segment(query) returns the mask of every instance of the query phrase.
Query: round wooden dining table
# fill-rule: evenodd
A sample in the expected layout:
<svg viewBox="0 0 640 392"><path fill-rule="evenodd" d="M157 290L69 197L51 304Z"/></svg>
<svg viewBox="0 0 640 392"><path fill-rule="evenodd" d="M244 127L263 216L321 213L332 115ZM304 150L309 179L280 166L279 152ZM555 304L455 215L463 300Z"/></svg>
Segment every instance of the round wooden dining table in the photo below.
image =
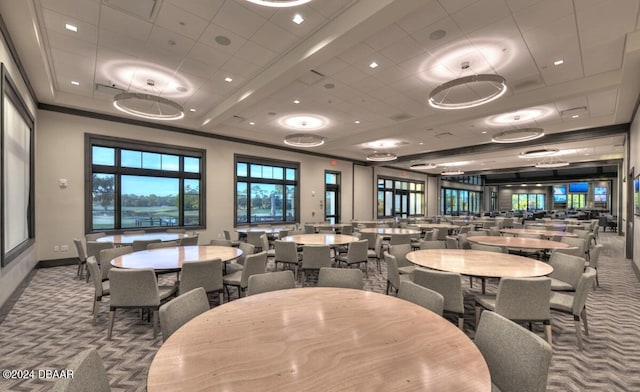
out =
<svg viewBox="0 0 640 392"><path fill-rule="evenodd" d="M241 256L243 252L239 248L223 246L205 245L197 246L184 246L152 249L135 252L127 254L114 258L111 262L112 266L120 268L152 268L156 270L181 270L183 262L192 262L208 260L219 258L224 262L233 260Z"/></svg>
<svg viewBox="0 0 640 392"><path fill-rule="evenodd" d="M537 235L542 236L547 238L556 237L577 237L578 235L574 233L570 232L562 231L556 231L539 229L510 229L501 229L500 232L506 234L511 234L515 236L524 235Z"/></svg>
<svg viewBox="0 0 640 392"><path fill-rule="evenodd" d="M296 244L303 245L328 245L330 246L347 244L353 242L357 241L360 239L354 236L337 234L325 234L319 233L317 234L302 234L287 236L280 239L283 241L295 242Z"/></svg>
<svg viewBox="0 0 640 392"><path fill-rule="evenodd" d="M557 249L567 248L571 245L561 242L532 238L520 237L498 236L473 236L465 238L470 242L484 245L503 246L513 249L534 249L538 250Z"/></svg>
<svg viewBox="0 0 640 392"><path fill-rule="evenodd" d="M96 240L98 242L111 242L117 245L131 245L135 241L145 241L158 239L162 242L175 241L191 236L189 234L181 233L174 233L158 232L156 233L132 234L123 234L109 235L101 237Z"/></svg>
<svg viewBox="0 0 640 392"><path fill-rule="evenodd" d="M201 390L235 392L276 391L280 392L317 391L491 391L490 373L482 355L472 341L452 323L425 308L395 297L362 290L317 287L282 290L245 297L214 308L194 318L171 335L158 350L149 368L147 387L148 392Z"/></svg>
<svg viewBox="0 0 640 392"><path fill-rule="evenodd" d="M402 228L363 228L358 231L365 233L371 233L381 235L387 235L387 236L391 235L404 234L417 235L421 233L421 231L412 229Z"/></svg>
<svg viewBox="0 0 640 392"><path fill-rule="evenodd" d="M246 234L249 232L263 232L266 234L279 234L281 230L282 231L286 230L287 231L294 230L290 227L251 227L247 228L236 228L235 231L239 233Z"/></svg>

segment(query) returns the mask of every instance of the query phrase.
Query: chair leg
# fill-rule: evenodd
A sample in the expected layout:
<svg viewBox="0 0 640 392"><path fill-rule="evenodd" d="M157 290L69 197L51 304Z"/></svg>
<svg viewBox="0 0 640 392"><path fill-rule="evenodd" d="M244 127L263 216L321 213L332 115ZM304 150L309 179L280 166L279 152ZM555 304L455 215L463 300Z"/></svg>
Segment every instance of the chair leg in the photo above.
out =
<svg viewBox="0 0 640 392"><path fill-rule="evenodd" d="M473 288L473 279L470 275L469 280L470 288Z"/></svg>
<svg viewBox="0 0 640 392"><path fill-rule="evenodd" d="M149 309L150 312L152 312L153 316L152 315L153 321L153 337L154 341L157 337L158 321L158 314L159 312L155 310Z"/></svg>
<svg viewBox="0 0 640 392"><path fill-rule="evenodd" d="M582 319L584 327L585 333L585 335L589 336L588 323L586 310L586 306L582 309L581 316L580 316Z"/></svg>
<svg viewBox="0 0 640 392"><path fill-rule="evenodd" d="M224 303L224 295L222 291L221 290L218 294L218 304L221 305Z"/></svg>
<svg viewBox="0 0 640 392"><path fill-rule="evenodd" d="M576 333L577 343L579 350L583 350L582 337L582 333L580 319L578 316L574 316L574 325Z"/></svg>
<svg viewBox="0 0 640 392"><path fill-rule="evenodd" d="M552 346L552 329L550 323L550 322L545 321L545 335L550 346Z"/></svg>
<svg viewBox="0 0 640 392"><path fill-rule="evenodd" d="M387 280L386 291L386 295L389 295L390 289L390 281Z"/></svg>
<svg viewBox="0 0 640 392"><path fill-rule="evenodd" d="M107 338L109 340L111 340L113 327L115 318L115 309L111 309L113 310L110 310L108 327Z"/></svg>
<svg viewBox="0 0 640 392"><path fill-rule="evenodd" d="M100 304L100 300L96 299L94 299L93 310L93 324L95 327L97 320L97 318L99 310Z"/></svg>
<svg viewBox="0 0 640 392"><path fill-rule="evenodd" d="M458 317L458 328L462 331L464 331L464 317Z"/></svg>
<svg viewBox="0 0 640 392"><path fill-rule="evenodd" d="M479 323L480 317L482 312L482 308L481 307L476 305L475 308L475 320L476 330L477 330Z"/></svg>

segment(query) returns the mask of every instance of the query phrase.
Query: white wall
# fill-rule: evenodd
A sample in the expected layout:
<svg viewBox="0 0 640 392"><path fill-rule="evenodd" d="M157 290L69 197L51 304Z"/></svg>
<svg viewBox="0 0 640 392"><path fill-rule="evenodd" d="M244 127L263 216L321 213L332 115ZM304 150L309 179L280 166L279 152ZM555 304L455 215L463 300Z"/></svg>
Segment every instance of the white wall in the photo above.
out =
<svg viewBox="0 0 640 392"><path fill-rule="evenodd" d="M160 143L206 149L207 215L207 229L201 233L201 243L208 243L210 239L217 238L222 231L233 227L234 207L234 153L300 162L300 200L301 222L324 220L323 210L320 206L320 200L324 201L324 170L340 171L342 175L341 184L342 217L349 220L352 215L352 201L353 166L351 162L337 160L333 166L331 159L225 141L94 119L40 110L38 129L36 211L38 245L37 254L39 260L77 257L71 239L84 236L84 133L101 134L137 140L149 140ZM53 252L53 246L69 244L69 252ZM368 195L363 189L358 196L364 198L364 203L369 202L372 188L368 187ZM60 178L68 179L68 188L62 189L57 185Z"/></svg>
<svg viewBox="0 0 640 392"><path fill-rule="evenodd" d="M630 156L628 157L629 163L628 168L634 168L634 176L640 175L640 115L637 113L631 125L630 136ZM636 267L636 271L640 271L640 217L635 215L631 216L625 216L625 219L632 223L634 228L634 235L633 242L634 246L633 261ZM625 182L626 187L633 187L633 183L629 181ZM623 198L623 205L626 205L626 198ZM626 190L622 194L626 196ZM627 170L625 169L625 175L627 175ZM626 207L622 209L626 212ZM629 202L633 202L631 199Z"/></svg>
<svg viewBox="0 0 640 392"><path fill-rule="evenodd" d="M357 220L369 220L375 218L374 209L374 195L373 191L374 187L373 174L373 167L354 165L354 189L353 218Z"/></svg>

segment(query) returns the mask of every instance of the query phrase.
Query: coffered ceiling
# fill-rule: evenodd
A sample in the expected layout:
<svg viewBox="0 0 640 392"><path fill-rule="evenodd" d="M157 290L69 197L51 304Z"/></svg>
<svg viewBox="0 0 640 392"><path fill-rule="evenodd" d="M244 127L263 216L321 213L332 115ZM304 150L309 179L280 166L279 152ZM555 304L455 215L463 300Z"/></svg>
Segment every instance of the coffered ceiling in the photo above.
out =
<svg viewBox="0 0 640 392"><path fill-rule="evenodd" d="M171 99L185 107L185 118L170 122L174 126L281 146L286 134L311 132L327 139L324 145L304 150L363 161L372 151L395 153L400 159L387 164L407 170L414 163L437 163L439 167L424 172L435 173L462 161L467 172L532 166L537 160L518 158L520 151L557 147L561 159L573 162L609 161L623 158L625 126L609 127L630 122L640 90L640 40L638 16L640 0L360 0L314 0L300 7L268 8L240 0L28 0L24 2L1 1L0 10L41 103L127 117L112 107L113 94L124 91L149 93ZM502 98L482 106L460 110L440 110L426 104L430 90L447 81L470 74L499 74L505 78L508 89ZM495 148L490 137L503 130L542 127L547 135L534 141ZM298 130L286 124L287 117L312 116L307 122L297 120ZM323 120L323 124L310 131L313 118ZM296 14L304 20L299 24L293 21Z"/></svg>

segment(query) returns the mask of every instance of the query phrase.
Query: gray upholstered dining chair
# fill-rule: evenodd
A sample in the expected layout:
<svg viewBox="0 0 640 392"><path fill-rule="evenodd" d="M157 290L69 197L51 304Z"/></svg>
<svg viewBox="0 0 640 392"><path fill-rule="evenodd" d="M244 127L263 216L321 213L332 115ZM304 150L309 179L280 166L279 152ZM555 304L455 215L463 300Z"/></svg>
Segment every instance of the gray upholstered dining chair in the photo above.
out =
<svg viewBox="0 0 640 392"><path fill-rule="evenodd" d="M419 250L436 249L443 249L447 248L446 242L442 241L434 240L421 240L419 243Z"/></svg>
<svg viewBox="0 0 640 392"><path fill-rule="evenodd" d="M445 239L445 244L447 249L458 249L458 238L453 236L447 236Z"/></svg>
<svg viewBox="0 0 640 392"><path fill-rule="evenodd" d="M77 274L81 279L84 274L84 271L86 267L86 263L87 257L86 252L83 241L77 238L74 238L73 241L77 251L78 255L78 259Z"/></svg>
<svg viewBox="0 0 640 392"><path fill-rule="evenodd" d="M295 288L295 281L294 274L290 269L285 271L280 271L257 274L250 276L248 280L247 295L248 296L274 291Z"/></svg>
<svg viewBox="0 0 640 392"><path fill-rule="evenodd" d="M443 315L453 314L457 317L457 324L459 329L463 331L464 323L464 300L460 274L449 272L432 270L421 268L416 268L413 275L413 281L417 284L430 289L441 294L444 298Z"/></svg>
<svg viewBox="0 0 640 392"><path fill-rule="evenodd" d="M224 266L224 270L225 274L229 274L238 271L242 270L244 267L244 261L246 258L248 256L255 253L255 247L251 244L244 242L240 242L238 247L243 253L237 258L235 262L226 262Z"/></svg>
<svg viewBox="0 0 640 392"><path fill-rule="evenodd" d="M302 274L301 283L304 284L306 280L306 272L311 270L318 271L323 267L331 267L331 254L329 246L325 245L303 245L301 268Z"/></svg>
<svg viewBox="0 0 640 392"><path fill-rule="evenodd" d="M157 312L162 302L174 294L176 290L175 286L165 286L159 287L154 270L150 268L142 269L126 269L114 268L109 271L110 291L111 296L109 305L110 309L107 339L111 340L112 333L117 309L137 308L146 309L152 313L153 325L153 337L156 338L157 334L158 314Z"/></svg>
<svg viewBox="0 0 640 392"><path fill-rule="evenodd" d="M261 236L265 234L265 232L263 231L248 231L247 233L247 237L246 242L253 245L255 247L255 251L257 252L264 251L268 250L266 249L262 249L263 245L261 238Z"/></svg>
<svg viewBox="0 0 640 392"><path fill-rule="evenodd" d="M179 285L179 296L194 289L200 287L204 288L205 292L208 294L218 293L218 304L222 304L224 288L223 281L223 262L218 258L195 262L187 262L183 263L182 268Z"/></svg>
<svg viewBox="0 0 640 392"><path fill-rule="evenodd" d="M400 283L400 286L397 297L406 300L421 306L441 316L443 315L444 297L439 293L430 289L410 281L405 280Z"/></svg>
<svg viewBox="0 0 640 392"><path fill-rule="evenodd" d="M110 295L110 288L109 281L103 281L101 278L101 271L94 256L92 256L87 259L87 268L92 282L94 286L93 307L92 306L93 318L93 325L95 325L97 320L98 315L100 312L100 307L103 297Z"/></svg>
<svg viewBox="0 0 640 392"><path fill-rule="evenodd" d="M105 242L91 241L87 241L86 244L87 253L86 254L87 258L93 256L96 258L98 265L102 265L101 261L100 256L102 250L107 249L114 248L113 242ZM88 283L89 277L87 274L86 280Z"/></svg>
<svg viewBox="0 0 640 392"><path fill-rule="evenodd" d="M357 265L360 269L360 265L364 263L365 267L365 275L368 276L368 240L364 239L365 240L361 240L349 243L347 254L344 256L340 256L340 255L335 258L339 265L343 263L349 267L353 265Z"/></svg>
<svg viewBox="0 0 640 392"><path fill-rule="evenodd" d="M266 251L267 252L267 256L268 258L273 257L275 257L275 250L271 248L270 244L269 239L266 233L260 236L261 247L262 251Z"/></svg>
<svg viewBox="0 0 640 392"><path fill-rule="evenodd" d="M103 232L95 232L93 233L89 233L85 235L85 241L95 241L99 238L105 237L107 233Z"/></svg>
<svg viewBox="0 0 640 392"><path fill-rule="evenodd" d="M134 240L132 243L134 253L135 252L140 251L147 250L148 245L154 243L161 242L161 240L159 239L150 239L146 240Z"/></svg>
<svg viewBox="0 0 640 392"><path fill-rule="evenodd" d="M285 266L293 266L294 270L294 275L296 278L299 265L300 267L301 255L297 251L297 244L293 242L289 241L276 240L274 243L274 248L275 254L274 259L275 271L278 267L278 263L282 263L284 267Z"/></svg>
<svg viewBox="0 0 640 392"><path fill-rule="evenodd" d="M182 234L186 233L186 229L180 228L168 228L167 230L166 228L166 233L181 234Z"/></svg>
<svg viewBox="0 0 640 392"><path fill-rule="evenodd" d="M101 278L102 282L108 280L108 274L111 268L112 268L111 261L117 257L134 252L132 246L121 246L121 247L102 249L99 254L100 264Z"/></svg>
<svg viewBox="0 0 640 392"><path fill-rule="evenodd" d="M173 241L157 242L149 243L147 246L147 250L157 249L162 248L177 247L178 245L178 241L176 240L177 241Z"/></svg>
<svg viewBox="0 0 640 392"><path fill-rule="evenodd" d="M240 243L240 241L238 240L233 240L231 237L230 231L228 230L223 230L224 239L228 241L231 241L231 246L236 247L238 247Z"/></svg>
<svg viewBox="0 0 640 392"><path fill-rule="evenodd" d="M400 287L401 282L405 280L411 281L413 274L406 274L402 275L399 273L399 269L396 256L391 255L388 251L384 251L383 255L387 269L387 277L386 294L389 295L392 288L396 291L396 295Z"/></svg>
<svg viewBox="0 0 640 392"><path fill-rule="evenodd" d="M232 247L233 246L233 242L231 240L221 239L212 239L211 241L210 239L209 245L218 246Z"/></svg>
<svg viewBox="0 0 640 392"><path fill-rule="evenodd" d="M413 250L410 244L401 244L399 245L392 245L388 247L388 252L396 258L397 263L398 267L398 271L401 275L405 274L409 275L412 274L415 268L415 265L409 262L406 257L407 254ZM396 289L400 289L397 286Z"/></svg>
<svg viewBox="0 0 640 392"><path fill-rule="evenodd" d="M361 269L322 267L319 272L318 283L318 287L335 287L340 288L363 289L364 285L363 275Z"/></svg>
<svg viewBox="0 0 640 392"><path fill-rule="evenodd" d="M209 302L204 288L198 287L184 293L160 306L159 311L159 317L162 336L164 342L179 328L195 317L209 310Z"/></svg>
<svg viewBox="0 0 640 392"><path fill-rule="evenodd" d="M111 391L110 385L107 373L102 360L94 347L83 351L76 355L66 369L73 371L73 377L60 378L52 387L52 392L77 392L82 391L103 392L107 392Z"/></svg>
<svg viewBox="0 0 640 392"><path fill-rule="evenodd" d="M382 247L383 237L376 234L375 239L375 243L372 249L370 243L367 243L369 247L367 251L367 255L369 259L374 258L376 261L377 267L379 274L381 271Z"/></svg>
<svg viewBox="0 0 640 392"><path fill-rule="evenodd" d="M179 240L179 246L194 246L198 245L199 239L199 235L195 234L196 235L191 235L188 237L184 237Z"/></svg>
<svg viewBox="0 0 640 392"><path fill-rule="evenodd" d="M590 257L588 263L588 267L589 267L593 268L596 272L595 282L596 286L600 286L599 282L598 271L598 267L600 255L603 248L603 244L597 244L591 249L590 253ZM598 227L600 226L596 226L596 228Z"/></svg>
<svg viewBox="0 0 640 392"><path fill-rule="evenodd" d="M596 274L595 269L588 267L581 276L577 284L575 292L552 292L550 302L550 308L553 310L573 315L575 329L578 347L581 351L583 348L581 324L581 320L584 325L585 335L589 335L587 317L586 302L589 294L593 288L595 282Z"/></svg>
<svg viewBox="0 0 640 392"><path fill-rule="evenodd" d="M238 288L238 297L242 297L248 286L249 277L253 275L265 273L267 262L267 251L247 255L244 261L243 269L227 274L223 276L223 283L226 290L228 299L230 300L230 296L229 287L232 286Z"/></svg>
<svg viewBox="0 0 640 392"><path fill-rule="evenodd" d="M546 277L528 278L510 278L506 277L501 279L497 291L497 295L475 295L475 302L476 324L478 325L481 313L483 309L493 311L515 322L542 322L544 325L546 338L549 345L552 345L552 334L550 322L551 317L550 313L551 279Z"/></svg>
<svg viewBox="0 0 640 392"><path fill-rule="evenodd" d="M552 266L553 270L549 277L551 280L551 290L556 291L575 291L578 282L585 268L585 259L582 257L572 255L561 252L553 252L550 257L548 264Z"/></svg>
<svg viewBox="0 0 640 392"><path fill-rule="evenodd" d="M533 333L504 317L494 312L483 312L477 329L474 341L486 361L490 373L493 391L512 392L544 392L546 388L549 368L552 356L552 350L549 344Z"/></svg>

